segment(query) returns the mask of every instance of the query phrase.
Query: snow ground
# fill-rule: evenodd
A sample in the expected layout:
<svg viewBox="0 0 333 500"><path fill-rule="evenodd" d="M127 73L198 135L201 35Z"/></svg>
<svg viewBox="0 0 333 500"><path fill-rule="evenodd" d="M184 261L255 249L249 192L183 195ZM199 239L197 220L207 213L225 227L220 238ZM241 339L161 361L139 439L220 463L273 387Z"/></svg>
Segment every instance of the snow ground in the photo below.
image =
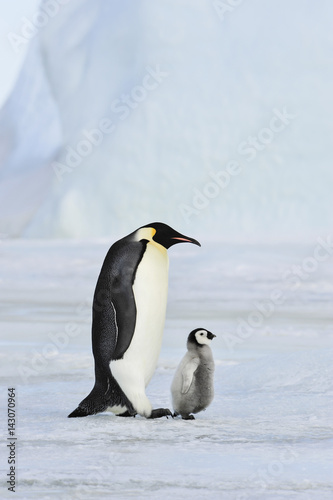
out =
<svg viewBox="0 0 333 500"><path fill-rule="evenodd" d="M90 342L90 316L91 298L102 260L110 243L106 241L45 241L5 240L0 244L1 292L0 320L2 337L0 374L3 388L1 398L1 428L7 433L7 386L15 386L17 395L18 477L16 499L30 499L157 498L161 497L240 500L261 499L319 500L332 498L332 324L333 266L331 257L319 263L293 288L282 274L295 264L310 269L309 259L316 245L240 245L204 243L201 249L187 245L171 248L169 300L164 342L158 366L147 392L155 407L170 405L169 389L174 371L184 352L187 334L194 327L205 326L218 335L212 345L216 366L215 386L216 396L210 407L193 421L165 419L149 421L142 418L122 419L106 413L82 419L66 419L67 415L91 389L93 384L93 367ZM256 301L266 304L271 292L282 288L284 300L244 340L236 333L239 321L255 311ZM7 461L5 444L1 444L1 498L12 498L6 488Z"/></svg>

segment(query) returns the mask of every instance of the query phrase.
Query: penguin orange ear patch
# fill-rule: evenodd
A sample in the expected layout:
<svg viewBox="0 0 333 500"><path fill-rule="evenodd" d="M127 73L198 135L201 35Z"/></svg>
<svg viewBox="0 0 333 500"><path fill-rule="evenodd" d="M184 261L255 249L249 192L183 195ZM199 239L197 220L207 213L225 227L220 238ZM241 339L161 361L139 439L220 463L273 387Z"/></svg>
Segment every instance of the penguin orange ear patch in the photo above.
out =
<svg viewBox="0 0 333 500"><path fill-rule="evenodd" d="M186 238L178 237L172 237L172 239L186 242L191 242L191 240Z"/></svg>

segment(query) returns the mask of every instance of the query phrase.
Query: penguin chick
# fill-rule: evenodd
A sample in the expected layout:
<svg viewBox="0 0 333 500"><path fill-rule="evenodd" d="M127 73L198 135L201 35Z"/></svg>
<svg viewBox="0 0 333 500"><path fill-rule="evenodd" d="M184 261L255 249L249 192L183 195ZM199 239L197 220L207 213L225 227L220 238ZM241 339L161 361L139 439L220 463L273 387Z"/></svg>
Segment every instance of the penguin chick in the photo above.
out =
<svg viewBox="0 0 333 500"><path fill-rule="evenodd" d="M216 336L204 328L199 328L192 331L188 336L187 345L188 352L184 356L179 365L174 376L171 388L172 397L174 412L174 416L180 415L184 419L194 419L193 413L197 413L207 408L212 401L214 396L214 388L213 384L214 370L214 362L210 345L212 339Z"/></svg>

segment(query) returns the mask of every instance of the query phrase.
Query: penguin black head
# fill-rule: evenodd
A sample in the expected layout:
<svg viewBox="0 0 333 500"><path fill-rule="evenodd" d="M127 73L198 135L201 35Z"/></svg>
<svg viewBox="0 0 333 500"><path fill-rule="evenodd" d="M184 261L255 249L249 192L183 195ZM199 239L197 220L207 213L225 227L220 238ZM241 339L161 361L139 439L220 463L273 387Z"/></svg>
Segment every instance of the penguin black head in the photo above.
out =
<svg viewBox="0 0 333 500"><path fill-rule="evenodd" d="M215 335L209 331L203 328L197 328L190 333L187 341L189 345L193 345L201 347L204 345L209 345L213 339L217 336Z"/></svg>
<svg viewBox="0 0 333 500"><path fill-rule="evenodd" d="M164 223L158 222L154 222L143 226L138 230L139 236L142 236L142 239L150 239L168 249L172 246L178 243L187 242L192 243L196 245L201 246L199 242L192 238L186 236L176 231L172 228ZM146 228L152 231L149 234L145 230Z"/></svg>

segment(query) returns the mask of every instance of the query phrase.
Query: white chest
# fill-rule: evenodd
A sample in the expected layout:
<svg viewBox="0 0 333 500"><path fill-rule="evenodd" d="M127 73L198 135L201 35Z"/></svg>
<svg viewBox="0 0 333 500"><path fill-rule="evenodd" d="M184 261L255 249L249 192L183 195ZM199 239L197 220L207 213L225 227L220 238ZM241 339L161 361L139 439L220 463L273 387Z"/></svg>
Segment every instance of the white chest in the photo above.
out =
<svg viewBox="0 0 333 500"><path fill-rule="evenodd" d="M148 243L144 256L138 268L133 288L137 311L136 325L132 344L133 350L133 354L142 360L143 368L145 376L145 383L147 385L156 367L161 347L165 318L167 302L168 284L168 257L166 249L158 245Z"/></svg>
<svg viewBox="0 0 333 500"><path fill-rule="evenodd" d="M167 301L168 283L168 256L165 248L153 242L149 242L137 270L133 288L136 307L136 323L133 337L131 343L122 360L111 363L111 368L117 379L122 380L126 371L126 380L131 379L130 374L134 376L139 384L143 382L146 387L155 371L160 351L164 327Z"/></svg>

